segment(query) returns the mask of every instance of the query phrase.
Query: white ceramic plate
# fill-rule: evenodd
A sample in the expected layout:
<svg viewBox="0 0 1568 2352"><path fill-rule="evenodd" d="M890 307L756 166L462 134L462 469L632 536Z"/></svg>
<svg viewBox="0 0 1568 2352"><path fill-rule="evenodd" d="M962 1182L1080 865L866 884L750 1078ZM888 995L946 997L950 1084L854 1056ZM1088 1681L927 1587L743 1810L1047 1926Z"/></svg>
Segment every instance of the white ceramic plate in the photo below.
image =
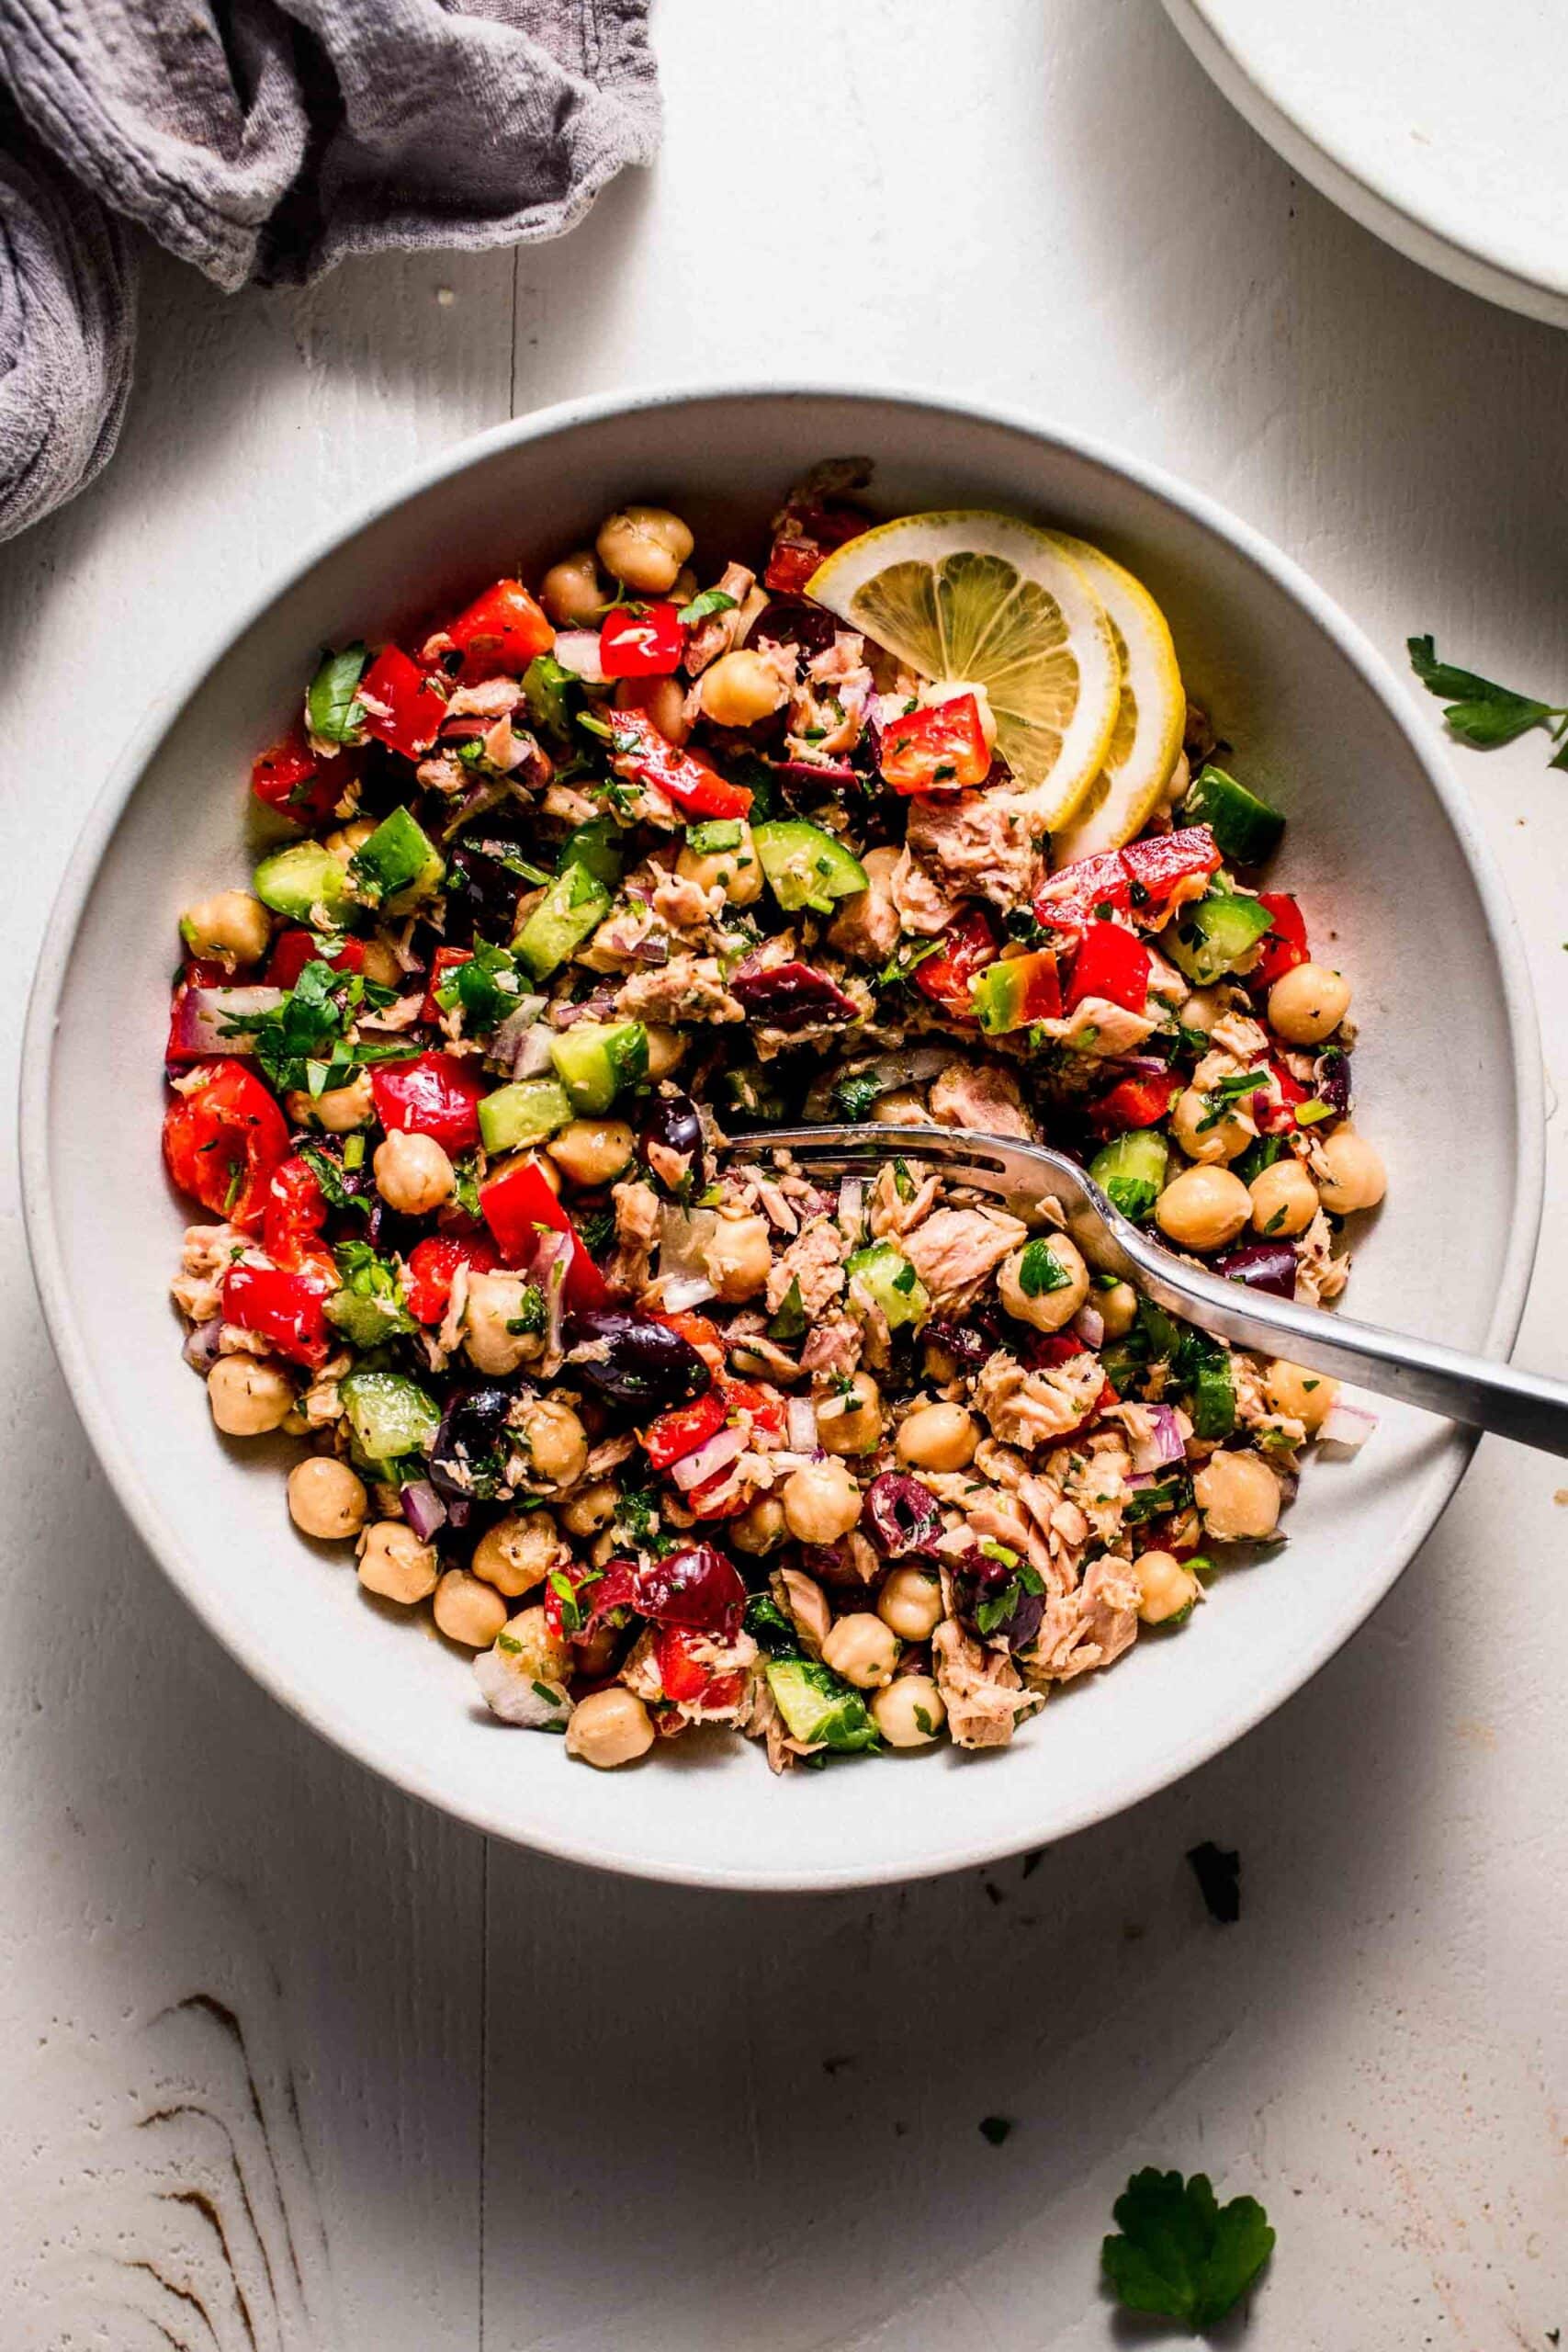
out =
<svg viewBox="0 0 1568 2352"><path fill-rule="evenodd" d="M1260 134L1325 196L1406 254L1471 291L1543 321L1568 325L1568 144L1562 137L1562 94L1568 67L1568 15L1552 0L1164 0L1168 13L1216 85Z"/></svg>
<svg viewBox="0 0 1568 2352"><path fill-rule="evenodd" d="M140 1533L210 1628L283 1703L389 1780L488 1831L584 1862L691 1883L782 1888L844 1886L935 1872L1039 1844L1116 1812L1211 1757L1302 1685L1383 1596L1450 1495L1471 1448L1442 1427L1392 1408L1359 1459L1310 1471L1281 1556L1224 1577L1194 1623L1055 1699L1009 1751L969 1758L946 1750L773 1780L755 1747L690 1741L631 1771L602 1776L566 1759L560 1742L501 1727L478 1703L467 1662L432 1633L363 1600L346 1554L305 1546L287 1521L279 1464L294 1449L218 1441L165 1294L186 1215L159 1168L163 1046L177 910L223 881L243 882L248 761L286 718L320 643L392 631L414 611L580 541L610 506L636 495L678 503L711 561L755 537L785 484L825 454L871 453L885 510L991 503L1102 542L1143 576L1170 616L1189 683L1237 747L1236 763L1290 810L1289 880L1357 983L1360 1116L1388 1154L1391 1197L1358 1265L1353 1299L1364 1314L1503 1354L1514 1337L1534 1247L1542 1175L1538 1042L1513 922L1466 814L1385 668L1348 623L1288 560L1206 501L1120 458L1015 417L908 396L757 390L586 403L530 417L447 456L311 556L153 713L103 795L66 879L42 955L25 1051L23 1149L28 1224L45 1313L85 1426ZM1433 941L1440 941L1444 989L1431 989Z"/></svg>

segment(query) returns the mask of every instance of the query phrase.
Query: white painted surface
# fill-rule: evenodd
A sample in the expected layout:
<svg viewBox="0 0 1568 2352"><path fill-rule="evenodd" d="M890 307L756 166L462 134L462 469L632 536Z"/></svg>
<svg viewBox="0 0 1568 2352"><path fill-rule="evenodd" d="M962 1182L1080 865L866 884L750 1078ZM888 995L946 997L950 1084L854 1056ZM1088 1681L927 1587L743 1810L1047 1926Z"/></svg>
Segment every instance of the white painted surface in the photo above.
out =
<svg viewBox="0 0 1568 2352"><path fill-rule="evenodd" d="M598 2352L598 2348L1008 2352L1129 2343L1097 2292L1097 2240L1129 2167L1175 2162L1265 2199L1281 2244L1245 2340L1302 2351L1538 2346L1568 2321L1561 1676L1568 1633L1562 1466L1489 1442L1435 1537L1374 1623L1280 1717L1183 1786L1040 1865L893 1893L766 1904L609 1883L479 1845L343 1767L254 1690L186 1614L110 1507L59 1389L9 1215L5 1229L5 1423L13 1496L0 1605L1 2337L23 2352L259 2342L269 2352ZM222 299L167 265L150 267L141 379L123 452L89 498L0 556L0 652L8 686L6 1002L17 1008L77 811L183 639L343 499L508 410L519 404L622 383L813 365L998 394L1118 440L1228 500L1303 560L1389 651L1429 626L1445 653L1549 695L1564 691L1567 342L1430 279L1298 187L1210 87L1148 0L990 0L982 41L937 0L665 0L657 28L671 110L664 164L615 190L569 243L521 255L346 269L312 294ZM1568 783L1533 742L1456 763L1505 869L1530 947L1558 1101L1568 994ZM1564 1372L1563 1131L1553 1116L1547 1235L1520 1360ZM1181 1853L1201 1836L1242 1849L1245 1917L1224 1930L1202 1917ZM1462 1232L1465 1105L1457 1101L1450 1183ZM1000 2150L976 2131L989 2111L1020 2119ZM84 1104L117 1149L114 1105Z"/></svg>

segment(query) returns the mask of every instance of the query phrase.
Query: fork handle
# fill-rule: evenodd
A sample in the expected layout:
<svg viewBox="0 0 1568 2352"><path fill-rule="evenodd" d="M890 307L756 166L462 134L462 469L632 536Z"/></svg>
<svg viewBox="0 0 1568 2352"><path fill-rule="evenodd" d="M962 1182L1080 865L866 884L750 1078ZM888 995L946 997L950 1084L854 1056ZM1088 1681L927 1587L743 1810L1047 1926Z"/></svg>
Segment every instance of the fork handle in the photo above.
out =
<svg viewBox="0 0 1568 2352"><path fill-rule="evenodd" d="M1250 1349L1259 1349L1461 1423L1559 1456L1568 1456L1568 1383L1522 1372L1448 1346L1272 1297L1184 1266L1176 1280L1153 1257L1123 1243L1140 1284L1159 1306L1186 1317L1213 1335Z"/></svg>

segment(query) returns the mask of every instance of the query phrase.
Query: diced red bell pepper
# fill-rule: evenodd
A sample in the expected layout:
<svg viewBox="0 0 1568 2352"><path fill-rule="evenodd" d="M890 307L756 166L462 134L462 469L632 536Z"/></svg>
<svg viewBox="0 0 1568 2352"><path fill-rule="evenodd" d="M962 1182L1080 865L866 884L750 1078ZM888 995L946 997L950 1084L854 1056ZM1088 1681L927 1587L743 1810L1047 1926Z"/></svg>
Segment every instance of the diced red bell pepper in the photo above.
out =
<svg viewBox="0 0 1568 2352"><path fill-rule="evenodd" d="M610 1295L605 1282L537 1164L520 1159L480 1187L480 1208L505 1264L514 1267L531 1261L541 1227L569 1236L572 1246L564 1283L567 1305L586 1308L607 1304Z"/></svg>
<svg viewBox="0 0 1568 2352"><path fill-rule="evenodd" d="M1083 932L1071 970L1066 1001L1070 1010L1092 996L1141 1014L1146 1001L1151 967L1149 951L1136 934L1112 921L1091 922Z"/></svg>
<svg viewBox="0 0 1568 2352"><path fill-rule="evenodd" d="M301 726L263 752L252 764L252 792L260 803L308 827L318 824L333 812L352 773L341 758L322 759L312 750Z"/></svg>
<svg viewBox="0 0 1568 2352"><path fill-rule="evenodd" d="M689 1312L656 1312L652 1317L685 1340L705 1362L713 1374L723 1375L725 1362L725 1344L717 1327L707 1317Z"/></svg>
<svg viewBox="0 0 1568 2352"><path fill-rule="evenodd" d="M901 797L953 791L982 785L990 770L991 758L975 695L969 694L898 717L882 730L878 764L884 780Z"/></svg>
<svg viewBox="0 0 1568 2352"><path fill-rule="evenodd" d="M531 662L554 645L555 631L545 613L522 583L513 578L497 581L448 626L446 635L465 654L465 674L477 678L502 674L520 676Z"/></svg>
<svg viewBox="0 0 1568 2352"><path fill-rule="evenodd" d="M471 951L445 945L436 949L431 964L426 990L421 1007L421 1021L433 1023L438 1021L446 1009L437 1001L437 991L453 968L471 959Z"/></svg>
<svg viewBox="0 0 1568 2352"><path fill-rule="evenodd" d="M324 1361L332 1343L323 1308L333 1285L321 1270L289 1271L241 1264L231 1267L222 1283L222 1311L225 1321L260 1335L288 1360L313 1368Z"/></svg>
<svg viewBox="0 0 1568 2352"><path fill-rule="evenodd" d="M233 986L234 973L231 967L219 959L187 956L183 964L181 977L185 985L194 988Z"/></svg>
<svg viewBox="0 0 1568 2352"><path fill-rule="evenodd" d="M262 1220L263 1248L277 1268L298 1272L312 1262L324 1268L329 1276L334 1272L331 1257L321 1238L329 1207L315 1171L302 1156L291 1155L274 1170L267 1187Z"/></svg>
<svg viewBox="0 0 1568 2352"><path fill-rule="evenodd" d="M870 527L869 517L857 508L809 501L787 507L777 523L762 584L779 595L800 596L827 555Z"/></svg>
<svg viewBox="0 0 1568 2352"><path fill-rule="evenodd" d="M379 1065L372 1071L372 1087L378 1118L388 1131L404 1131L431 1136L450 1153L470 1149L479 1140L479 1105L488 1090L473 1060L432 1049L406 1061Z"/></svg>
<svg viewBox="0 0 1568 2352"><path fill-rule="evenodd" d="M1044 925L1065 929L1079 929L1095 920L1100 909L1109 908L1115 913L1127 913L1131 901L1131 882L1119 852L1111 851L1076 861L1048 876L1033 902L1037 920Z"/></svg>
<svg viewBox="0 0 1568 2352"><path fill-rule="evenodd" d="M685 634L675 605L667 601L615 608L606 614L600 630L600 666L607 679L643 678L671 675L678 667L684 649Z"/></svg>
<svg viewBox="0 0 1568 2352"><path fill-rule="evenodd" d="M412 760L422 757L430 750L446 713L446 699L429 673L395 645L383 648L359 684L358 697L365 710L365 729L392 750Z"/></svg>
<svg viewBox="0 0 1568 2352"><path fill-rule="evenodd" d="M716 1676L708 1663L694 1654L712 1637L678 1625L660 1629L656 1641L656 1654L664 1696L672 1702L691 1706L700 1703L705 1712L718 1712L736 1704L745 1678L733 1670Z"/></svg>
<svg viewBox="0 0 1568 2352"><path fill-rule="evenodd" d="M773 1389L754 1382L726 1380L723 1385L729 1408L732 1412L743 1409L750 1414L755 1432L781 1443L786 1432L786 1409L784 1398Z"/></svg>
<svg viewBox="0 0 1568 2352"><path fill-rule="evenodd" d="M1308 1091L1278 1057L1270 1057L1269 1071L1275 1082L1278 1097L1261 1089L1249 1102L1259 1132L1270 1135L1285 1134L1296 1125L1295 1106L1307 1099Z"/></svg>
<svg viewBox="0 0 1568 2352"><path fill-rule="evenodd" d="M743 1485L738 1485L734 1476L734 1465L730 1464L685 1494L682 1498L686 1508L696 1521L719 1521L739 1516L749 1506L751 1498L750 1490Z"/></svg>
<svg viewBox="0 0 1568 2352"><path fill-rule="evenodd" d="M1296 899L1290 893L1260 892L1258 902L1269 910L1272 920L1269 932L1265 933L1258 959L1246 977L1247 986L1255 992L1267 992L1285 972L1309 960L1305 919Z"/></svg>
<svg viewBox="0 0 1568 2352"><path fill-rule="evenodd" d="M978 907L963 908L942 936L943 944L936 955L927 957L914 968L916 988L958 1019L972 1019L972 986L978 972L996 960L997 942L988 919Z"/></svg>
<svg viewBox="0 0 1568 2352"><path fill-rule="evenodd" d="M717 1384L694 1403L661 1414L641 1432L641 1441L652 1466L660 1472L698 1449L720 1430L729 1415L730 1405Z"/></svg>
<svg viewBox="0 0 1568 2352"><path fill-rule="evenodd" d="M1134 841L1119 853L1130 883L1132 908L1138 920L1152 925L1163 921L1169 904L1179 885L1201 881L1224 862L1212 832L1206 826L1193 826Z"/></svg>
<svg viewBox="0 0 1568 2352"><path fill-rule="evenodd" d="M699 818L746 817L753 801L750 788L725 780L706 761L670 741L643 711L617 708L607 715L612 735L612 763L617 775L628 781L661 791L686 814Z"/></svg>
<svg viewBox="0 0 1568 2352"><path fill-rule="evenodd" d="M288 1129L281 1109L264 1083L239 1060L224 1059L198 1067L190 1074L196 1083L179 1093L166 1111L162 1139L166 1165L175 1185L243 1231L255 1231L262 1223L270 1177L289 1152Z"/></svg>
<svg viewBox="0 0 1568 2352"><path fill-rule="evenodd" d="M316 960L327 961L334 971L356 973L364 969L365 944L354 936L345 936L335 953L323 956L310 930L290 928L279 933L275 940L264 978L267 984L291 990L297 984L306 965Z"/></svg>
<svg viewBox="0 0 1568 2352"><path fill-rule="evenodd" d="M1090 1108L1090 1123L1097 1134L1107 1136L1159 1124L1168 1114L1181 1088L1180 1079L1168 1072L1156 1077L1153 1073L1122 1079Z"/></svg>
<svg viewBox="0 0 1568 2352"><path fill-rule="evenodd" d="M499 1251L487 1237L434 1235L417 1242L407 1260L407 1300L410 1313L423 1325L438 1325L446 1316L457 1267L464 1263L479 1272L493 1271L501 1262Z"/></svg>

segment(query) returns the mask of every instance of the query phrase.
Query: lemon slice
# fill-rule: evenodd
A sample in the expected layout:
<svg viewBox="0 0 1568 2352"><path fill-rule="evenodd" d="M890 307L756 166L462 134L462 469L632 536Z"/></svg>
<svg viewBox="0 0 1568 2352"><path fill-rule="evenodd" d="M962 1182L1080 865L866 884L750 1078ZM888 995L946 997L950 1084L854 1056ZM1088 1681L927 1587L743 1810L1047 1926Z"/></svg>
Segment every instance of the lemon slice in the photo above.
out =
<svg viewBox="0 0 1568 2352"><path fill-rule="evenodd" d="M1186 699L1168 625L1149 594L1131 573L1091 545L1064 535L1064 543L1100 597L1109 616L1122 667L1121 705L1101 770L1052 843L1052 864L1056 866L1125 844L1140 831L1158 804L1180 753L1185 725Z"/></svg>
<svg viewBox="0 0 1568 2352"><path fill-rule="evenodd" d="M984 684L997 722L998 742L1041 826L1054 830L1070 817L1101 773L1121 707L1121 671L1109 616L1065 539L1005 514L978 510L909 514L853 538L828 558L808 582L807 594L931 680Z"/></svg>

